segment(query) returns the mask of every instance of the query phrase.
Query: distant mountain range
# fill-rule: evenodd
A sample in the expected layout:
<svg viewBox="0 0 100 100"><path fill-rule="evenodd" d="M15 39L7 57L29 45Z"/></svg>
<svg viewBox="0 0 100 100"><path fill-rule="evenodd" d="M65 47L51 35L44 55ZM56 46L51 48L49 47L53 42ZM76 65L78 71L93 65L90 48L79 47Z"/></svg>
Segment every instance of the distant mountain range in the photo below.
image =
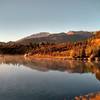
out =
<svg viewBox="0 0 100 100"><path fill-rule="evenodd" d="M47 43L45 42L54 43L58 43L73 42L87 39L93 36L94 35L93 32L81 31L71 31L66 33L65 32L59 33L54 33L42 32L35 34L31 34L33 35L28 36L17 41L15 42L17 43L25 45L27 45L31 43L39 43L43 42Z"/></svg>

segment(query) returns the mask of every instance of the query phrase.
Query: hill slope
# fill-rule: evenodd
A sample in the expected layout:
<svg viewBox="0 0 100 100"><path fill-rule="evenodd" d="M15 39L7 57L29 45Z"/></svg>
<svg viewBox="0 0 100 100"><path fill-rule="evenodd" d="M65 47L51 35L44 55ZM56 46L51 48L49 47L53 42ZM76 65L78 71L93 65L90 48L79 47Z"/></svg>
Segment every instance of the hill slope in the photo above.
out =
<svg viewBox="0 0 100 100"><path fill-rule="evenodd" d="M71 31L67 33L62 32L64 33L49 34L51 33L44 32L36 34L34 34L30 36L24 38L17 41L15 42L17 43L24 44L22 45L27 45L31 43L34 43L32 44L37 43L45 42L46 44L46 42L51 43L58 43L73 42L83 40L84 40L93 36L93 33L91 32L77 31Z"/></svg>

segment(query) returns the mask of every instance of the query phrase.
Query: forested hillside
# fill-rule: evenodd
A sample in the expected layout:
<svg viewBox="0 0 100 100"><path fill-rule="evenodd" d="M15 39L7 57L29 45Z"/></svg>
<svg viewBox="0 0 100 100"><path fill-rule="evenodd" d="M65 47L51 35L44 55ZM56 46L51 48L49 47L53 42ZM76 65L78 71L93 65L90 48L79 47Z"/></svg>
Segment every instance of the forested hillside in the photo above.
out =
<svg viewBox="0 0 100 100"><path fill-rule="evenodd" d="M87 58L91 60L95 60L93 59L97 58L95 59L99 60L100 52L100 31L94 33L95 35L85 40L73 42L69 42L56 44L42 43L35 47L33 47L33 49L29 54L29 55L42 56L50 56L61 57L72 58L87 59Z"/></svg>

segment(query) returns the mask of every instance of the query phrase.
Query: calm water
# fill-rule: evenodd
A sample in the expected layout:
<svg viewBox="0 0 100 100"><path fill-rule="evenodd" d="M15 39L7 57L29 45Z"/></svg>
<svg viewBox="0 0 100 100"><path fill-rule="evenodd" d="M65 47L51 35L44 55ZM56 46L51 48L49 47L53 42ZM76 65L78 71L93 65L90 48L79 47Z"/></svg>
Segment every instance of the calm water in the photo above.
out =
<svg viewBox="0 0 100 100"><path fill-rule="evenodd" d="M34 60L26 59L22 58L24 57L18 56L3 56L5 57L0 57L0 100L72 100L74 96L77 96L93 92L100 91L100 64L98 63L91 63L71 61L56 60L38 59L32 59Z"/></svg>

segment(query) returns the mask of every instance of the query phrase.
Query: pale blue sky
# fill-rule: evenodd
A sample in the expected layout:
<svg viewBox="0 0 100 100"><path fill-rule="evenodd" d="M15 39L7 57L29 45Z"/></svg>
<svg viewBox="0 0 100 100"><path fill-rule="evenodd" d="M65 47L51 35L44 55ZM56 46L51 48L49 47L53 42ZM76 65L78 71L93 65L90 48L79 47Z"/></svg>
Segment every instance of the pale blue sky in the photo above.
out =
<svg viewBox="0 0 100 100"><path fill-rule="evenodd" d="M19 39L22 37L29 35L33 33L46 31L51 32L65 32L71 30L86 30L90 31L99 30L100 28L100 0L0 0L0 41L4 41L15 40Z"/></svg>

